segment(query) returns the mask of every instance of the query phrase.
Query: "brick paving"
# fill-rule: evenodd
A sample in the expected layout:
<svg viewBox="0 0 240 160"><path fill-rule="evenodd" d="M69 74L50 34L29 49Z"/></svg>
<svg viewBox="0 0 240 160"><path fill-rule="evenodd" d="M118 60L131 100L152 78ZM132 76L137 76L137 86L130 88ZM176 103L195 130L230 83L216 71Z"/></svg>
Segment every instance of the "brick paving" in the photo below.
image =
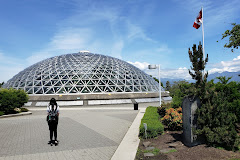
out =
<svg viewBox="0 0 240 160"><path fill-rule="evenodd" d="M58 146L51 146L47 144L49 140L49 132L46 120L46 113L45 108L37 110L32 110L33 115L30 115L0 119L0 160L51 160L55 159L64 160L106 160L111 159L118 146L137 115L138 111L124 109L118 110L111 109L105 110L90 110L66 109L66 108L60 111L60 117L58 129L58 139L60 142Z"/></svg>

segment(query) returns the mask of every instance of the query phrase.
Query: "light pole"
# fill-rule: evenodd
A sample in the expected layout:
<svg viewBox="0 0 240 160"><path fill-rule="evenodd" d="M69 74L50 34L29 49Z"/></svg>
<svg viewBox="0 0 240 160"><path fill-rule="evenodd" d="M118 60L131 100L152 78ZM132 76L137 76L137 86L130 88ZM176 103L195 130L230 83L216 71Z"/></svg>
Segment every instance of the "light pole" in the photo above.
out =
<svg viewBox="0 0 240 160"><path fill-rule="evenodd" d="M161 108L161 86L160 73L160 64L158 65L148 65L148 69L157 69L158 67L159 84L159 104Z"/></svg>

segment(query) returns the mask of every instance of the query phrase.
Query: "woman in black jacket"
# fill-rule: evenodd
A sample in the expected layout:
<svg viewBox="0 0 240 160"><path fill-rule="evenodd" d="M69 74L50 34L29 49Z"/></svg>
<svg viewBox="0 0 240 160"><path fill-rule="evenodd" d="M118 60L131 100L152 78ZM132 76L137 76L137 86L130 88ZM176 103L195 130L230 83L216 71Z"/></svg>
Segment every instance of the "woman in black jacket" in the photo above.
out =
<svg viewBox="0 0 240 160"><path fill-rule="evenodd" d="M58 144L57 135L57 128L59 116L59 106L57 104L56 99L52 98L50 101L49 105L47 107L47 113L48 111L47 119L50 132L50 139L49 144L53 144L57 145ZM54 142L53 139L53 133L54 135Z"/></svg>

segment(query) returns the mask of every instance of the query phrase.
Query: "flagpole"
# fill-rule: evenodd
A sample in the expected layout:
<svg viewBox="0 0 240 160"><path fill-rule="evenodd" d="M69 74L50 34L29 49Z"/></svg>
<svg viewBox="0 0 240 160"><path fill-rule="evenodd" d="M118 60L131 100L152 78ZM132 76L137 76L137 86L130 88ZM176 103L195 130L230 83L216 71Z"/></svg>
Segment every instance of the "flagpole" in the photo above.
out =
<svg viewBox="0 0 240 160"><path fill-rule="evenodd" d="M202 7L202 35L203 41L202 39L203 43L203 60L205 63L205 55L204 42L204 27L203 20L204 22L203 13L203 5ZM204 66L203 75L203 79L204 77L205 72L205 68Z"/></svg>

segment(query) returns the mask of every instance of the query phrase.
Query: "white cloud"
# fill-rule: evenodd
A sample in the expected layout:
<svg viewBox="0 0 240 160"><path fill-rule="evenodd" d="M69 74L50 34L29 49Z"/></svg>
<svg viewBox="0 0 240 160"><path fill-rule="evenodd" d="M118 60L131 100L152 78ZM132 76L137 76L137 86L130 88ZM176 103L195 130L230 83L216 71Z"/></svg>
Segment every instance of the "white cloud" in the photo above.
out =
<svg viewBox="0 0 240 160"><path fill-rule="evenodd" d="M240 60L240 56L238 56L238 57L233 59L233 61L235 61Z"/></svg>
<svg viewBox="0 0 240 160"><path fill-rule="evenodd" d="M115 29L116 26L114 24L117 17L116 12L110 9L109 10L101 8L95 8L94 4L89 5L89 10L76 10L69 18L65 19L57 24L57 30L53 37L49 41L47 45L40 50L34 53L26 59L29 64L33 64L47 58L63 54L71 53L75 53L81 50L88 50L91 52L100 51L104 51L118 58L121 58L122 50L124 46L124 41L116 36L115 40L109 42L111 43L105 43L104 35L100 32L102 32L97 26L102 21ZM75 5L76 8L82 8L76 0ZM94 12L91 11L94 10Z"/></svg>
<svg viewBox="0 0 240 160"><path fill-rule="evenodd" d="M221 73L226 71L231 72L235 72L240 71L240 56L237 56L239 57L232 59L234 60L228 61L222 61L219 63L213 64L211 69L209 70L209 74L211 74L217 72Z"/></svg>
<svg viewBox="0 0 240 160"><path fill-rule="evenodd" d="M177 79L182 79L191 80L191 75L190 77L189 72L187 68L185 67L181 67L177 69L161 69L160 73L160 77L162 78ZM145 70L145 72L149 74L155 76L153 77L158 77L158 71L156 70L152 71L154 70Z"/></svg>
<svg viewBox="0 0 240 160"><path fill-rule="evenodd" d="M165 69L161 70L162 79L163 78L177 79L179 78L189 80L191 80L191 75L190 77L189 72L187 68L185 67L181 67L177 69Z"/></svg>
<svg viewBox="0 0 240 160"><path fill-rule="evenodd" d="M208 72L210 74L217 72L221 73L226 71L231 72L235 72L240 71L240 56L237 56L237 57L230 61L221 61L220 63L212 64L210 66ZM168 78L173 79L180 78L188 80L191 80L191 76L189 74L188 68L184 67L180 67L177 69L161 69L160 73L162 78ZM150 70L149 71L148 66L150 63L146 62L141 62L135 61L137 62L131 62L129 61L127 62L133 65L142 70L148 74L154 76L154 77L158 77L158 70Z"/></svg>
<svg viewBox="0 0 240 160"><path fill-rule="evenodd" d="M149 43L157 43L149 37L141 26L141 25L136 24L131 20L132 16L126 16L121 7L110 4L112 3L98 2L98 1L89 3L85 2L73 1L71 3L74 7L70 16L57 23L57 27L56 32L51 39L49 39L48 45L47 45L27 58L28 63L32 64L49 57L59 55L62 53L68 53L75 52L81 50L88 50L91 52L97 51L98 53L105 54L118 58L122 59L122 51L128 44L134 40L139 40L146 41ZM87 9L83 8L87 5Z"/></svg>
<svg viewBox="0 0 240 160"><path fill-rule="evenodd" d="M190 76L187 68L185 67L181 67L177 69L162 69L160 70L160 74L161 78L180 79L178 78L180 78L188 80L192 79L191 78L191 76ZM158 69L150 69L152 70L148 69L148 67L149 63L145 62L131 62L129 61L127 62L133 65L142 70L148 74L154 76L154 77L158 77Z"/></svg>
<svg viewBox="0 0 240 160"><path fill-rule="evenodd" d="M131 62L129 61L127 62L142 70L147 70L148 68L149 63L145 62L137 62L139 61L135 62Z"/></svg>
<svg viewBox="0 0 240 160"><path fill-rule="evenodd" d="M91 39L92 32L90 29L84 28L66 28L64 29L60 29L52 38L49 43L47 47L42 49L41 51L33 53L30 57L27 58L27 61L30 65L50 57L62 54L64 54L76 52L87 49L86 46L87 46L91 45L89 44Z"/></svg>

